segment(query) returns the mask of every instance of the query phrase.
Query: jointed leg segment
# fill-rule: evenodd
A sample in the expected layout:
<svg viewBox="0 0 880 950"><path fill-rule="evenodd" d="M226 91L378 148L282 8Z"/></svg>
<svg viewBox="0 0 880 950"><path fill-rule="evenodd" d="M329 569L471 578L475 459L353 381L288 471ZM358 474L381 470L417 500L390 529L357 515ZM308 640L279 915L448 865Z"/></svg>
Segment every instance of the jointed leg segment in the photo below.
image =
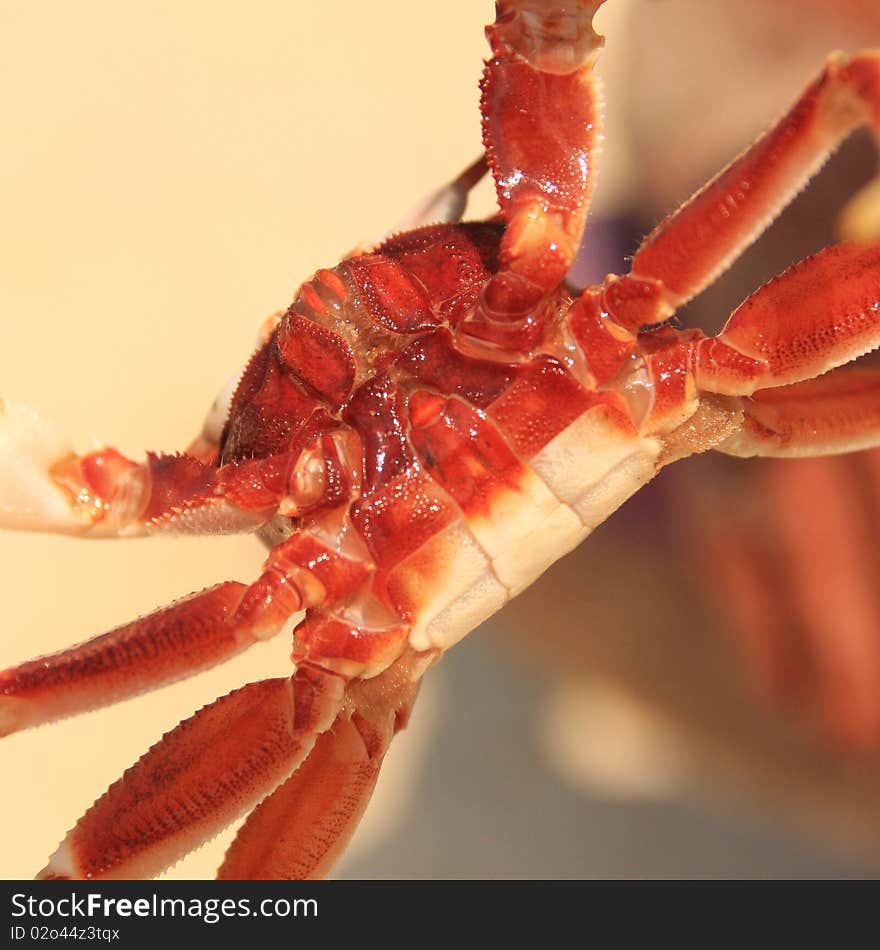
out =
<svg viewBox="0 0 880 950"><path fill-rule="evenodd" d="M866 447L880 442L880 420L875 409L880 392L876 370L838 370L825 380L816 378L880 346L880 239L844 241L798 263L754 293L735 311L718 337L694 342L690 361L697 390L744 398L744 432L725 443L722 450L740 454L822 454ZM845 136L862 124L872 128L880 145L880 52L869 51L848 59L836 53L785 116L728 167L652 232L634 255L630 275L609 278L601 291L589 290L601 310L634 335L643 325L659 323L711 283L774 219Z"/></svg>
<svg viewBox="0 0 880 950"><path fill-rule="evenodd" d="M750 395L758 390L808 380L880 347L880 241L865 242L847 242L827 248L799 263L752 294L733 314L717 337L698 343L695 363L696 381L699 389L729 395Z"/></svg>
<svg viewBox="0 0 880 950"><path fill-rule="evenodd" d="M28 407L6 400L0 400L0 528L70 534L93 538L132 537L163 530L179 533L225 533L254 530L270 518L285 492L295 460L289 455L249 460L216 468L191 455L149 455L144 463L136 463L110 447L78 455L54 427Z"/></svg>
<svg viewBox="0 0 880 950"><path fill-rule="evenodd" d="M873 366L840 367L814 380L760 391L743 402L745 414L742 430L715 448L723 453L738 456L802 457L860 451L880 444L880 368Z"/></svg>
<svg viewBox="0 0 880 950"><path fill-rule="evenodd" d="M259 579L250 585L229 581L195 594L80 645L0 672L0 735L111 704L201 672L278 633L293 614L350 592L363 582L367 570L358 562L349 562L315 536L296 534L273 550Z"/></svg>
<svg viewBox="0 0 880 950"><path fill-rule="evenodd" d="M263 797L292 773L308 754L318 735L330 726L342 701L344 684L340 677L303 669L293 677L254 682L215 701L172 730L152 748L88 810L52 856L41 878L124 878L153 876L255 806Z"/></svg>
<svg viewBox="0 0 880 950"><path fill-rule="evenodd" d="M678 308L710 284L764 231L848 134L861 125L870 125L880 141L880 52L872 51L847 59L839 53L831 57L819 77L811 84L785 116L715 178L662 223L645 240L633 258L632 275L662 282L667 305Z"/></svg>
<svg viewBox="0 0 880 950"><path fill-rule="evenodd" d="M562 281L580 245L594 180L594 155L599 136L600 104L593 64L602 39L592 30L592 18L604 0L576 0L574 4L546 3L537 8L524 0L498 0L496 23L487 30L494 54L483 75L484 145L496 184L500 208L507 225L500 252L500 268L488 283L476 311L464 326L465 333L512 349L527 349L540 332L539 305Z"/></svg>
<svg viewBox="0 0 880 950"><path fill-rule="evenodd" d="M228 851L217 877L223 879L299 879L324 876L347 844L371 796L385 754L395 733L406 724L424 668L434 659L430 656L407 653L386 672L370 680L351 682L342 709L331 728L319 736L306 762L250 815Z"/></svg>
<svg viewBox="0 0 880 950"><path fill-rule="evenodd" d="M629 275L609 278L602 293L603 308L623 327L635 333L642 326L661 322L714 281L772 222L847 135L859 126L869 125L880 143L880 51L869 51L848 59L836 53L789 111L737 159L654 229L635 253ZM812 376L878 345L859 346L853 339L853 322L877 320L868 311L876 301L872 272L878 253L878 244L850 242L820 253L768 285L743 304L719 339L735 351L728 356L728 375L745 372L752 389L713 388L709 383L707 366L719 357L724 347L703 347L701 354L705 382L712 392L748 392ZM801 361L800 374L775 375L772 369L762 378L753 358L778 360L780 355L748 349L759 331L769 340L796 332L803 346L811 333L816 339L810 354L817 359ZM841 306L848 307L847 321L826 360L821 341L830 339ZM803 319L803 325L795 332L794 322ZM801 306L807 306L809 313L802 319ZM746 358L736 360L741 348Z"/></svg>

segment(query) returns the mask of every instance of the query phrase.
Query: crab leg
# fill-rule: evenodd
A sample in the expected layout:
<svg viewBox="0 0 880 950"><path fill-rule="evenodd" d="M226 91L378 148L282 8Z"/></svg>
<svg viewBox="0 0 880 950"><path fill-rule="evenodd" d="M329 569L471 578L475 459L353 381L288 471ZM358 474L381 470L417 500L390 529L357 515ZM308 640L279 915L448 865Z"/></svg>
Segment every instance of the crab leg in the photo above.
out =
<svg viewBox="0 0 880 950"><path fill-rule="evenodd" d="M535 336L533 310L559 284L573 261L581 239L594 180L594 152L599 133L600 109L593 65L602 41L592 28L592 18L604 0L578 0L574 3L551 2L536 4L527 0L499 0L496 5L496 23L486 29L494 55L485 68L482 84L484 139L489 165L495 179L501 212L508 225L501 247L499 269L487 285L480 305L466 326L467 333L493 342L515 346L526 345Z"/></svg>
<svg viewBox="0 0 880 950"><path fill-rule="evenodd" d="M287 778L309 752L317 736L332 724L343 698L343 679L323 671L301 666L294 677L258 681L233 692L206 707L168 733L88 810L54 853L40 878L125 878L153 876L242 815Z"/></svg>
<svg viewBox="0 0 880 950"><path fill-rule="evenodd" d="M351 257L373 252L377 247L400 233L439 223L457 223L463 219L469 194L488 171L487 157L483 154L460 173L456 178L437 189L410 211L392 228L373 240L363 241L350 251L345 257Z"/></svg>
<svg viewBox="0 0 880 950"><path fill-rule="evenodd" d="M317 537L299 533L274 549L259 580L249 586L229 581L191 596L80 645L0 672L0 736L71 715L105 706L205 670L278 633L290 615L354 589L365 577L367 569L359 562L348 560Z"/></svg>
<svg viewBox="0 0 880 950"><path fill-rule="evenodd" d="M305 879L325 876L347 845L371 797L385 753L394 734L405 725L418 688L419 678L431 656L411 654L402 658L387 671L368 681L352 681L346 692L346 703L331 728L320 736L306 761L290 778L256 808L239 831L217 875L221 879Z"/></svg>
<svg viewBox="0 0 880 950"><path fill-rule="evenodd" d="M245 461L217 469L190 455L149 455L143 465L133 462L111 447L78 456L53 426L28 407L0 399L0 528L80 535L86 537L131 537L162 529L186 533L223 533L253 530L270 518L284 492L293 463L289 454Z"/></svg>
<svg viewBox="0 0 880 950"><path fill-rule="evenodd" d="M744 401L744 421L740 431L715 447L717 451L742 457L757 456L790 457L811 456L852 452L880 445L880 367L847 366L839 368L814 380L760 391Z"/></svg>
<svg viewBox="0 0 880 950"><path fill-rule="evenodd" d="M757 390L785 385L813 378L880 346L880 241L848 242L827 248L787 270L750 296L734 312L718 337L702 340L695 346L695 376L698 389L728 395L750 395Z"/></svg>
<svg viewBox="0 0 880 950"><path fill-rule="evenodd" d="M461 221L464 215L469 194L488 171L488 163L485 155L481 155L454 179L438 189L405 216L391 233L412 230L431 224L444 223L453 223Z"/></svg>
<svg viewBox="0 0 880 950"><path fill-rule="evenodd" d="M662 300L658 301L656 320L661 320L713 282L767 227L800 190L842 140L858 126L869 124L880 139L880 52L868 51L849 59L838 53L829 58L821 75L812 82L790 110L736 160L651 233L633 257L631 276L661 285Z"/></svg>

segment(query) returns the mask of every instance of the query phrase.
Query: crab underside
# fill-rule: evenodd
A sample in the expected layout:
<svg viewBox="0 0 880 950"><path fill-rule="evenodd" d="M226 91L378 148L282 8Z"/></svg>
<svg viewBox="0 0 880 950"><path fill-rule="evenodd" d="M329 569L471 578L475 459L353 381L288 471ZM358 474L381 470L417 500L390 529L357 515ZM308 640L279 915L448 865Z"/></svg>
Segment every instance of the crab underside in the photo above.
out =
<svg viewBox="0 0 880 950"><path fill-rule="evenodd" d="M286 313L269 322L237 385L223 394L188 452L132 461L110 447L79 455L32 410L0 402L0 527L107 538L159 533L259 532L273 549L254 583L222 582L86 643L0 672L0 735L103 706L202 671L278 633L293 614L306 611L294 634L293 673L244 686L197 712L158 742L97 801L62 842L41 877L86 878L152 876L240 816L250 812L219 870L222 878L308 877L326 873L349 839L369 799L390 740L406 723L422 675L446 650L533 581L669 462L710 449L736 455L796 456L846 452L880 443L880 369L850 363L880 345L880 240L839 243L797 264L747 298L716 337L670 327L668 318L715 279L770 223L845 136L863 124L880 134L880 53L832 57L781 120L642 242L628 272L576 293L564 281L580 242L591 195L600 113L593 67L601 42L591 23L602 1L501 0L488 35L492 51L481 82L485 155L428 202L415 227L313 275ZM460 223L468 191L489 170L497 186L499 215L489 221Z"/></svg>

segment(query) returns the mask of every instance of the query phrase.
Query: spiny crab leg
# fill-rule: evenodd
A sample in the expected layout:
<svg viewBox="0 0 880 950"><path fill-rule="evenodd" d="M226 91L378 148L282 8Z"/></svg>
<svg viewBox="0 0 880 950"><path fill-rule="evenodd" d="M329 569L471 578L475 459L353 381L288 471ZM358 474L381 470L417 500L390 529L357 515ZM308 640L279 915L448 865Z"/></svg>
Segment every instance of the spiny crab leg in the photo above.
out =
<svg viewBox="0 0 880 950"><path fill-rule="evenodd" d="M333 726L319 737L307 760L290 778L252 812L231 845L217 876L221 879L303 879L324 877L349 841L372 794L385 753L395 733L406 724L424 668L431 662L430 654L408 653L381 675L365 681L352 681L347 689L345 703Z"/></svg>
<svg viewBox="0 0 880 950"><path fill-rule="evenodd" d="M182 534L214 534L253 531L267 523L276 513L291 517L328 500L328 492L334 492L333 503L341 502L350 488L347 457L356 449L357 438L341 429L310 436L308 406L304 410L300 433L284 450L213 466L216 447L210 432L204 433L191 446L197 454L168 455L148 453L146 461L138 464L111 447L77 455L55 429L27 407L0 399L0 528L72 534L92 538L132 537L162 532ZM272 340L258 350L251 363L269 364L266 374L270 386L280 371L272 356Z"/></svg>
<svg viewBox="0 0 880 950"><path fill-rule="evenodd" d="M150 455L142 465L130 460L111 447L78 455L58 431L29 407L7 400L0 400L0 528L70 534L86 537L133 537L164 529L182 533L221 533L253 530L268 520L284 493L294 463L289 455L251 460L217 469L190 455Z"/></svg>
<svg viewBox="0 0 880 950"><path fill-rule="evenodd" d="M814 380L760 391L744 402L744 420L740 431L719 444L716 449L726 454L741 456L797 457L860 451L880 444L880 368L873 366L845 366L832 371Z"/></svg>
<svg viewBox="0 0 880 950"><path fill-rule="evenodd" d="M880 240L868 242L845 242L825 249L793 266L755 292L737 308L716 338L701 341L695 349L696 384L700 389L721 394L750 396L757 390L808 380L880 347Z"/></svg>
<svg viewBox="0 0 880 950"><path fill-rule="evenodd" d="M221 878L321 877L346 845L371 795L385 751L394 733L404 726L422 674L437 655L408 651L381 675L368 681L351 680L303 661L293 677L260 681L239 689L203 708L160 740L86 812L55 852L39 878L109 879L154 876L265 799L243 826L224 863Z"/></svg>
<svg viewBox="0 0 880 950"><path fill-rule="evenodd" d="M869 125L880 140L880 52L868 51L848 59L842 54L831 55L824 69L781 120L648 236L632 259L632 275L662 282L666 303L675 310L715 280L747 246L757 239L846 136L861 125Z"/></svg>
<svg viewBox="0 0 880 950"><path fill-rule="evenodd" d="M734 313L718 336L706 339L698 330L689 335L655 331L643 334L655 349L645 357L655 380L654 400L649 417L661 425L665 411L674 424L676 411L695 403L699 393L730 397L743 418L735 430L712 444L717 450L737 455L814 455L851 451L880 444L880 371L869 366L842 366L880 346L880 241L846 243L830 247L797 264L752 294Z"/></svg>
<svg viewBox="0 0 880 950"><path fill-rule="evenodd" d="M495 24L486 29L494 54L484 70L482 85L483 132L489 165L496 183L500 210L508 225L500 248L500 267L486 287L479 305L464 327L470 335L509 349L526 345L538 337L542 320L534 312L538 304L560 284L572 263L580 243L594 181L594 153L599 137L600 105L593 65L603 40L593 30L592 19L604 0L576 0L572 3L497 0Z"/></svg>
<svg viewBox="0 0 880 950"><path fill-rule="evenodd" d="M30 661L0 672L0 736L110 704L159 687L228 659L258 640L254 632L232 621L246 587L241 583L227 582L193 595L75 647ZM263 638L271 631L263 630Z"/></svg>
<svg viewBox="0 0 880 950"><path fill-rule="evenodd" d="M361 242L346 256L350 257L372 252L381 244L399 233L438 223L453 223L461 221L465 212L469 194L488 171L488 162L484 153L467 167L455 178L432 193L404 216L396 226L374 240Z"/></svg>
<svg viewBox="0 0 880 950"><path fill-rule="evenodd" d="M75 879L152 877L253 807L292 772L309 752L317 735L330 726L341 703L344 681L334 675L302 668L293 678L271 679L253 683L216 700L176 727L154 746L90 808L64 840L38 877Z"/></svg>
<svg viewBox="0 0 880 950"><path fill-rule="evenodd" d="M333 726L319 736L305 761L286 781L254 809L233 842L217 875L218 879L237 880L302 880L324 876L349 842L373 791L387 744L383 734L379 755L371 756L367 744L355 722L338 716Z"/></svg>
<svg viewBox="0 0 880 950"><path fill-rule="evenodd" d="M692 335L639 330L667 319L676 309L711 283L772 221L843 138L860 125L869 124L880 141L880 52L866 52L849 59L839 54L831 56L823 71L778 123L649 235L636 253L629 275L608 277L603 286L588 288L572 308L571 324L594 384L606 384L620 372L639 346L653 386L645 420L657 431L671 430L695 410L698 392L744 398L745 431L723 445L736 454L788 454L845 451L876 444L878 429L874 404L878 394L875 377L840 374L832 381L807 382L880 346L880 240L848 241L826 249L792 267L753 294L735 311L718 337L706 339L696 330ZM775 405L776 432L761 432L760 418L767 420L770 401ZM797 383L795 391L763 397L761 391Z"/></svg>
<svg viewBox="0 0 880 950"><path fill-rule="evenodd" d="M442 223L452 223L461 221L464 215L469 194L488 171L487 157L483 153L454 179L436 191L406 215L399 223L395 231L412 230L431 224Z"/></svg>
<svg viewBox="0 0 880 950"><path fill-rule="evenodd" d="M338 554L326 541L305 533L296 534L273 550L259 579L249 586L236 582L227 582L202 591L80 645L0 672L0 736L70 715L99 708L193 675L228 659L256 643L274 636L295 612L318 605L329 596L341 596L358 585L366 575L365 567Z"/></svg>

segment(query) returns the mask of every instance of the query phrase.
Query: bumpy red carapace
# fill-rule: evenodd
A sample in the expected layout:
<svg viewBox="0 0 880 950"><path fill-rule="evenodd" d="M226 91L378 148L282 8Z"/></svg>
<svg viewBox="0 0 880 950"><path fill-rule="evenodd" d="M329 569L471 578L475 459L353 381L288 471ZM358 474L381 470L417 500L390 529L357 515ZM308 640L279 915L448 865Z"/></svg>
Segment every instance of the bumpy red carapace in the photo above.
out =
<svg viewBox="0 0 880 950"><path fill-rule="evenodd" d="M266 323L259 346L236 383L223 394L188 452L131 461L112 448L79 455L37 414L13 402L0 403L0 526L90 536L258 531L272 550L254 583L222 582L86 643L0 673L0 735L108 704L199 672L279 632L297 612L291 673L245 686L197 712L158 742L97 801L58 847L41 876L53 879L154 875L240 816L249 813L219 871L224 878L288 878L324 875L344 847L366 806L390 740L406 722L422 676L441 654L535 579L671 461L710 449L738 455L803 455L843 452L880 443L880 370L847 364L880 345L880 240L848 240L797 264L746 299L716 338L668 325L676 310L715 279L769 224L843 137L862 124L880 134L880 54L834 55L778 124L644 239L629 272L577 293L564 280L580 243L590 199L601 116L593 65L602 43L591 21L604 0L499 0L481 87L485 155L429 202L418 225L311 277L286 313ZM460 223L468 190L488 170L497 185L499 213L487 222Z"/></svg>

